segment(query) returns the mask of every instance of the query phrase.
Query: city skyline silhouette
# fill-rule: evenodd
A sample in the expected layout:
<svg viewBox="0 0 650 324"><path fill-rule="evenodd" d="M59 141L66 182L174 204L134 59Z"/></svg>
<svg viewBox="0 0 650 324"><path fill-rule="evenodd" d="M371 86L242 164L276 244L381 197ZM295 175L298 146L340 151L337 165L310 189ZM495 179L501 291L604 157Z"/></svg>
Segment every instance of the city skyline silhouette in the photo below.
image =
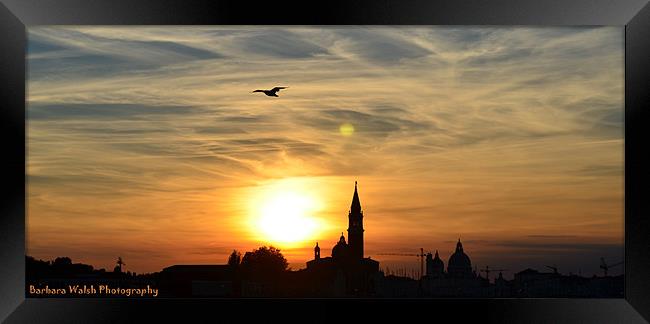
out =
<svg viewBox="0 0 650 324"><path fill-rule="evenodd" d="M529 268L515 272L513 280L506 280L503 275L504 269L472 267L471 259L465 252L460 238L446 264L440 258L437 249L434 256L430 253L426 253L426 272L423 248L419 254L421 265L420 272L412 271L380 269L380 261L365 255L364 242L363 210L356 183L348 216L348 241L342 232L338 242L332 247L330 256L322 255L319 243L315 244L313 260L307 261L305 269L292 270L279 248L264 246L244 254L236 250L231 253L226 264L173 265L154 273L140 274L122 269L126 264L121 256L117 257L113 271L95 270L93 266L75 263L68 257L60 257L46 262L27 256L27 297L66 297L64 285L68 287L67 293L73 297L89 295L96 296L95 285L99 285L99 292L111 297L119 297L119 291L125 291L128 298L133 293L142 296L147 293L167 297L376 297L585 297L603 298L623 297L623 275L609 276L607 271L623 263L608 264L601 258L602 276L584 277L580 274L561 274L556 266L544 266L554 271L550 273ZM490 280L490 271L499 273ZM147 288L137 288L145 284Z"/></svg>

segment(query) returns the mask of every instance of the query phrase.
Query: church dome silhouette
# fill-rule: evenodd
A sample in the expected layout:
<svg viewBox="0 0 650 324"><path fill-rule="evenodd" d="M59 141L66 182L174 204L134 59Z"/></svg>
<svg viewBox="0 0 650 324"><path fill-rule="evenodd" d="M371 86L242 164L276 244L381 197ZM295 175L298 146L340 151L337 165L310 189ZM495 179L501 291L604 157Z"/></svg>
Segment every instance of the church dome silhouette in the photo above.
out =
<svg viewBox="0 0 650 324"><path fill-rule="evenodd" d="M456 248L455 252L451 255L448 261L448 272L451 276L456 277L467 277L471 275L472 271L470 258L464 253L462 244L459 238Z"/></svg>
<svg viewBox="0 0 650 324"><path fill-rule="evenodd" d="M452 267L456 268L467 267L471 268L471 262L468 256L463 252L457 253L459 252L456 252L450 256L448 263L449 266Z"/></svg>
<svg viewBox="0 0 650 324"><path fill-rule="evenodd" d="M332 250L332 257L336 259L343 259L347 257L348 253L348 246L345 240L343 233L342 233L339 240Z"/></svg>

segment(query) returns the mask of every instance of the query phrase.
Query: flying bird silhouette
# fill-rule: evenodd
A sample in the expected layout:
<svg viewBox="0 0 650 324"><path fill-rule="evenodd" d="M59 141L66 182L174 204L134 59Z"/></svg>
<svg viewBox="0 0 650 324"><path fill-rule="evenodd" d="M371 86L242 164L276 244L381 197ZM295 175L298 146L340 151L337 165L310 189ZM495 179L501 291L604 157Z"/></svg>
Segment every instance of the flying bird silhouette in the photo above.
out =
<svg viewBox="0 0 650 324"><path fill-rule="evenodd" d="M276 93L282 89L285 89L289 87L274 87L273 89L269 90L257 90L253 91L253 93L258 92L263 92L265 95L275 97L279 97Z"/></svg>

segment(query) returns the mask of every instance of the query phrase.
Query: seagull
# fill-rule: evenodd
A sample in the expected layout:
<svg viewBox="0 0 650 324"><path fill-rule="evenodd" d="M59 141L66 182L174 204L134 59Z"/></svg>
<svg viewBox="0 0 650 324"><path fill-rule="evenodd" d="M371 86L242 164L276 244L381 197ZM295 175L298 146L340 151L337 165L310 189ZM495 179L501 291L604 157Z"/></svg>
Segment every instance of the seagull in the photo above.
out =
<svg viewBox="0 0 650 324"><path fill-rule="evenodd" d="M285 89L289 87L274 87L273 89L269 90L257 90L253 91L253 93L258 92L263 92L265 95L274 97L278 97L277 92L281 90L281 89Z"/></svg>

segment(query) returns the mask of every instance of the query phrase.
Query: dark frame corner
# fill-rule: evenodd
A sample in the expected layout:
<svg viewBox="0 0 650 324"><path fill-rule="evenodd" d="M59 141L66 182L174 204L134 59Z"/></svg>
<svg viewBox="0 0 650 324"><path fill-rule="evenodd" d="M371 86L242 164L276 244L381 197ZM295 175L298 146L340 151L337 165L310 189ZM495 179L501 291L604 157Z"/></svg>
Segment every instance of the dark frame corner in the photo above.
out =
<svg viewBox="0 0 650 324"><path fill-rule="evenodd" d="M32 322L69 322L73 319L80 322L153 321L153 317L187 321L187 314L195 314L205 319L218 319L231 312L238 317L243 313L231 311L234 306L255 309L254 314L263 318L271 312L281 311L289 314L298 307L313 310L320 320L338 320L349 311L363 309L363 313L379 317L390 315L419 318L424 311L436 316L453 315L460 319L470 318L499 322L527 322L642 323L650 320L650 217L650 205L643 194L650 175L644 167L650 164L643 140L648 134L650 90L650 5L647 0L629 0L616 2L604 0L541 1L529 0L460 1L338 0L315 4L285 2L263 7L250 6L249 2L228 0L200 0L189 4L181 0L156 1L152 0L70 0L48 1L24 0L0 0L0 27L3 47L0 53L0 99L2 103L0 126L3 137L3 194L0 219L0 259L4 261L0 271L0 319L13 323ZM618 25L625 29L625 299L553 299L417 300L260 300L242 301L184 300L64 299L24 299L25 241L25 66L26 26L53 24L134 25L231 24L376 25L390 24L465 25Z"/></svg>

